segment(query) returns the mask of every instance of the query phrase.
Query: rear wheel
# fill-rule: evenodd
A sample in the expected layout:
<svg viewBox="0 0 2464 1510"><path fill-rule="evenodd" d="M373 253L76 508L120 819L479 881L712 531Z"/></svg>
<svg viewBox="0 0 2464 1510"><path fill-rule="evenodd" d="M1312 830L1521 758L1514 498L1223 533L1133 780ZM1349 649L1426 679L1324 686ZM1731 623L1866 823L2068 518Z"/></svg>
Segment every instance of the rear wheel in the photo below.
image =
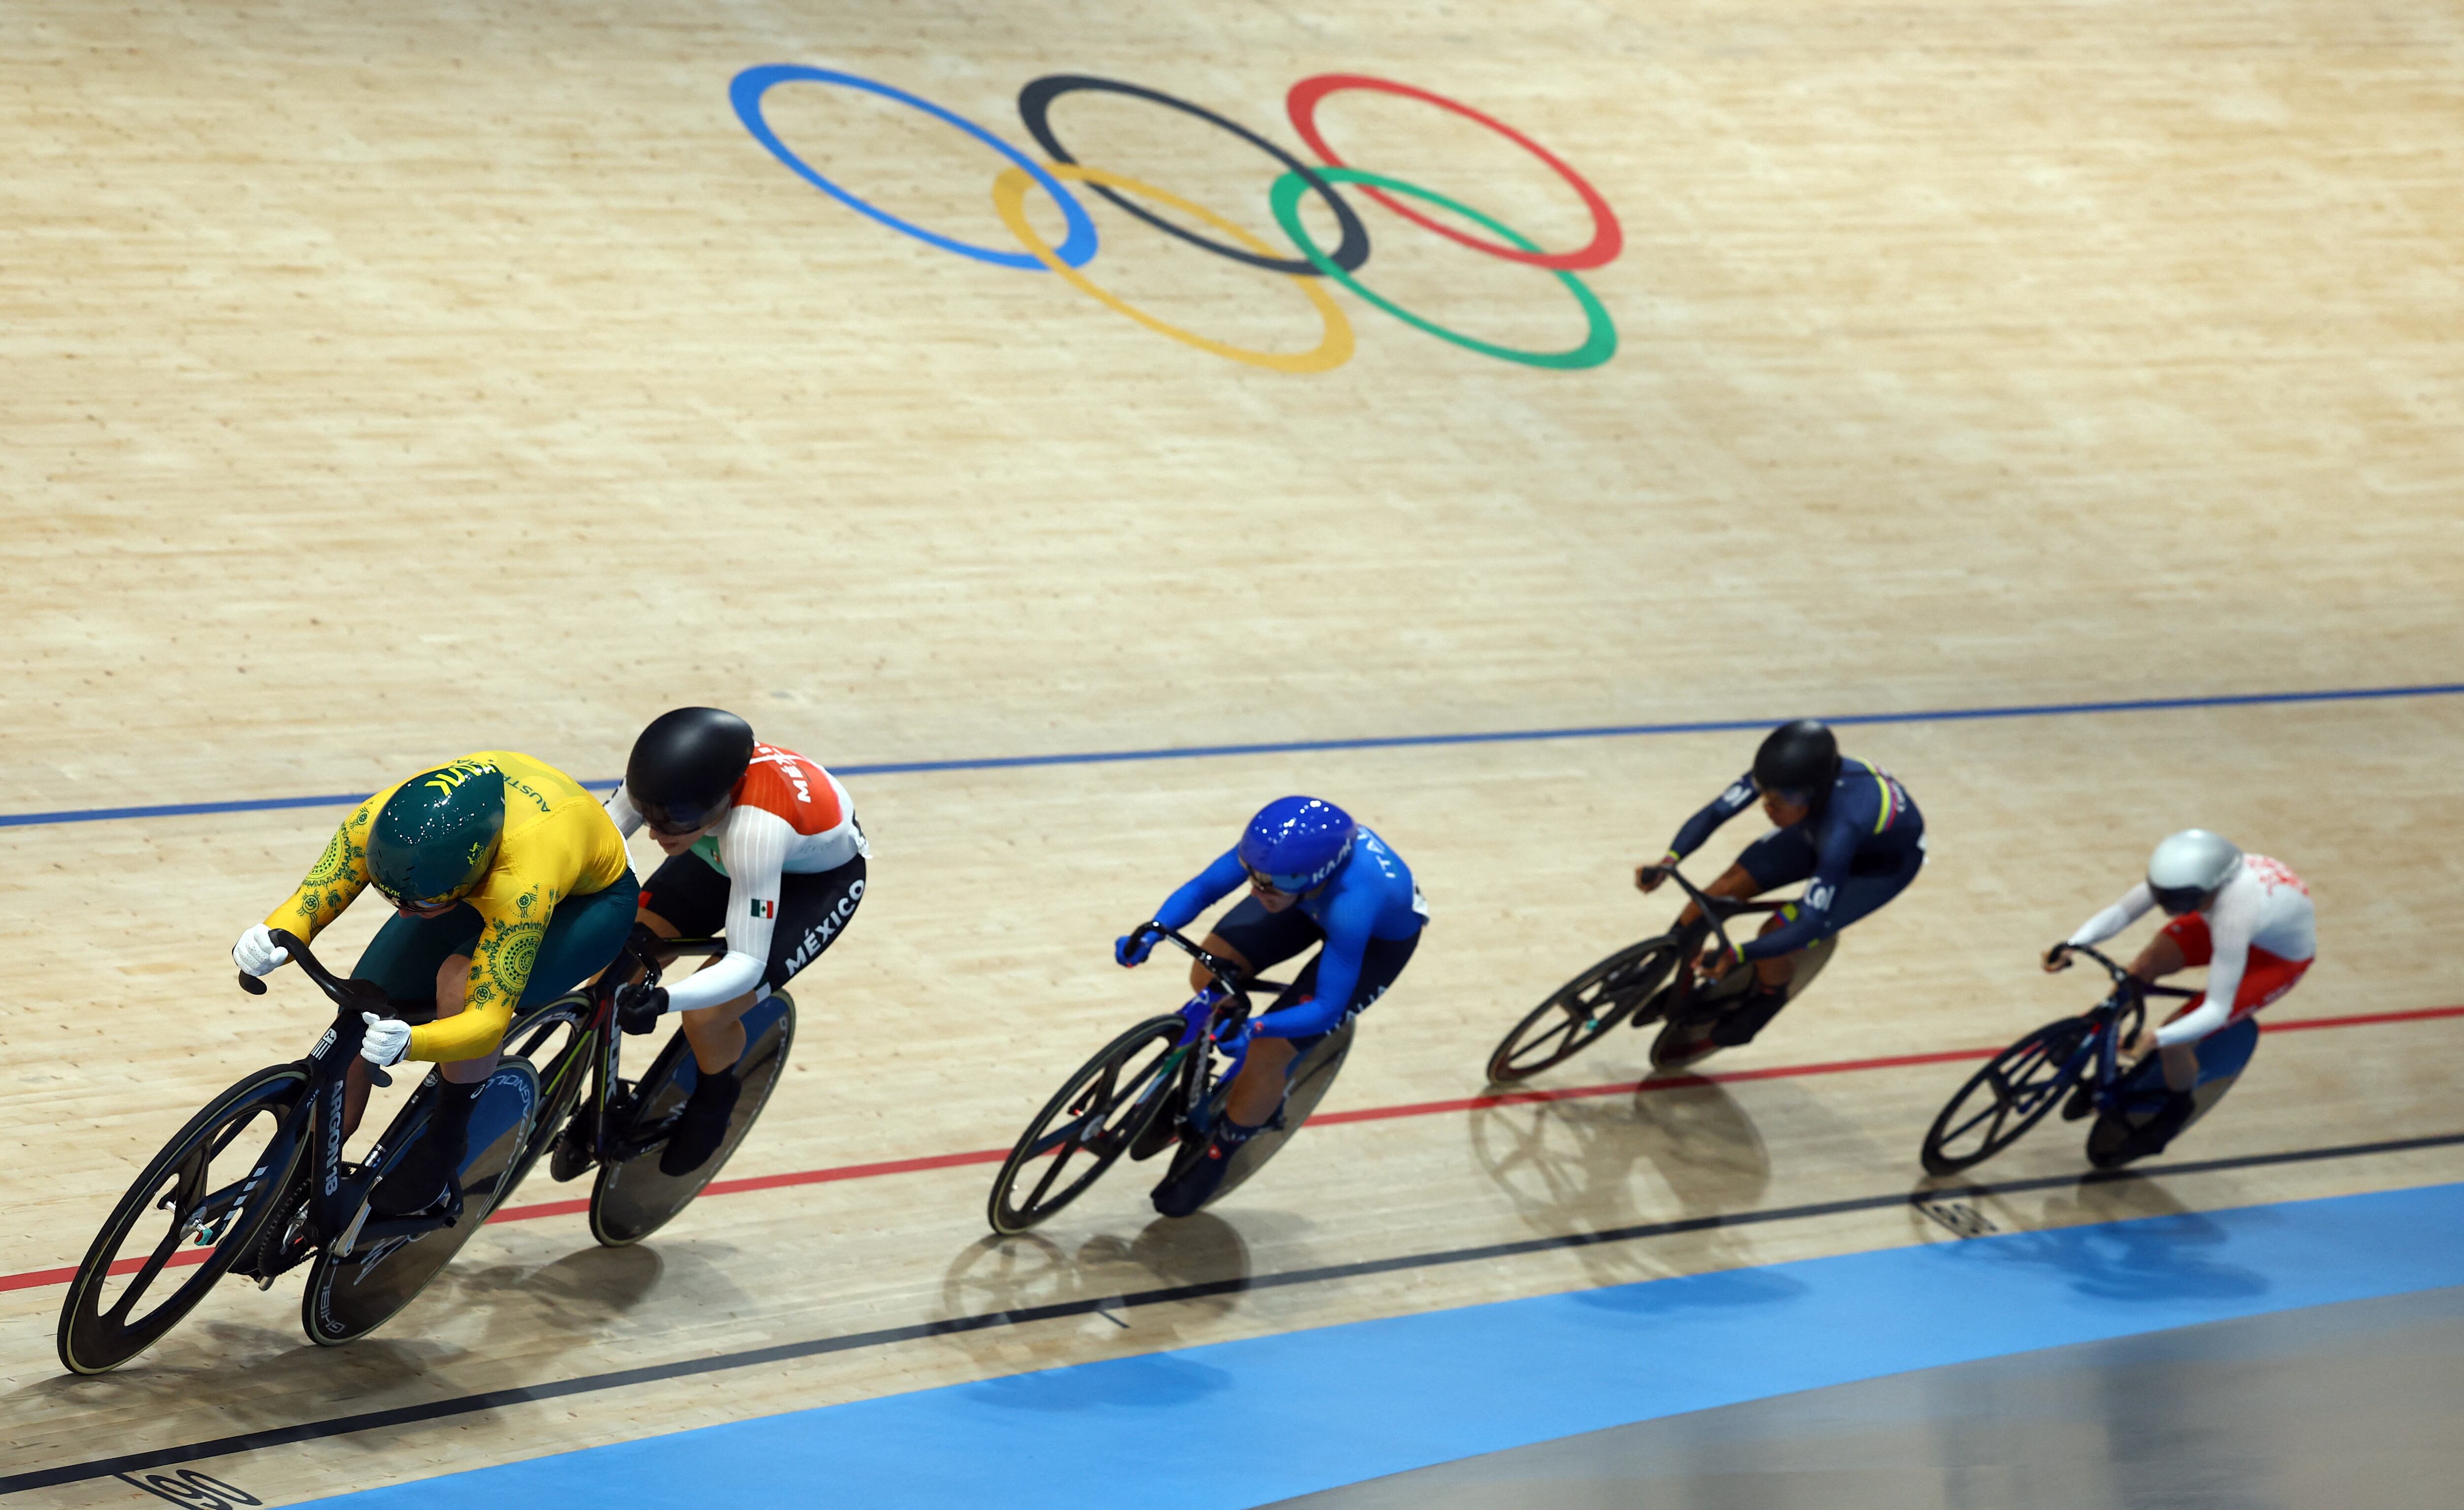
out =
<svg viewBox="0 0 2464 1510"><path fill-rule="evenodd" d="M792 997L782 991L762 998L741 1018L747 1042L735 1069L741 1087L717 1149L698 1166L678 1176L662 1171L660 1156L700 1074L683 1032L675 1033L633 1091L613 1150L600 1168L591 1197L590 1223L593 1236L603 1246L625 1246L644 1239L680 1213L715 1176L749 1132L781 1076L793 1039L796 1020Z"/></svg>
<svg viewBox="0 0 2464 1510"><path fill-rule="evenodd" d="M338 1255L329 1247L318 1256L301 1299L301 1321L308 1337L320 1346L341 1346L366 1334L406 1308L476 1232L500 1196L503 1179L521 1152L538 1119L539 1097L538 1075L527 1061L510 1058L494 1071L472 1107L468 1149L458 1176L464 1208L455 1222L409 1236L365 1243L349 1255ZM434 1105L433 1085L404 1108L381 1139L386 1168L394 1166L425 1131L427 1118Z"/></svg>
<svg viewBox="0 0 2464 1510"><path fill-rule="evenodd" d="M1639 1011L1670 974L1681 951L1677 939L1662 937L1635 944L1598 962L1562 986L1523 1018L1497 1046L1486 1066L1490 1083L1512 1084L1567 1061Z"/></svg>
<svg viewBox="0 0 2464 1510"><path fill-rule="evenodd" d="M1326 1035L1294 1063L1287 1077L1284 1104L1274 1123L1246 1140L1232 1155L1221 1182L1204 1204L1211 1207L1257 1172L1300 1129L1334 1083L1352 1046L1356 1018ZM1229 1096L1231 1081L1221 1082L1211 1102L1209 1124L1217 1122ZM1172 1171L1177 1175L1182 1162L1203 1154L1207 1140L1196 1139L1185 1145Z"/></svg>
<svg viewBox="0 0 2464 1510"><path fill-rule="evenodd" d="M995 1234L1009 1236L1026 1231L1069 1204L1127 1151L1164 1107L1189 1061L1182 1039L1187 1024L1177 1013L1153 1018L1122 1034L1083 1065L1046 1103L1013 1148L995 1181L988 1202L987 1220Z"/></svg>
<svg viewBox="0 0 2464 1510"><path fill-rule="evenodd" d="M302 1153L302 1139L286 1126L308 1086L306 1072L295 1065L261 1070L216 1097L169 1141L129 1188L89 1248L62 1302L56 1337L59 1359L73 1372L94 1375L115 1368L168 1333L258 1238ZM165 1282L166 1270L195 1264L194 1272L174 1286Z"/></svg>
<svg viewBox="0 0 2464 1510"><path fill-rule="evenodd" d="M2087 1068L2093 1051L2095 1025L2085 1018L2072 1018L2053 1022L2020 1039L1976 1072L1947 1104L1925 1138L1920 1156L1928 1174L1949 1175L1969 1169L2009 1147L2057 1106Z"/></svg>

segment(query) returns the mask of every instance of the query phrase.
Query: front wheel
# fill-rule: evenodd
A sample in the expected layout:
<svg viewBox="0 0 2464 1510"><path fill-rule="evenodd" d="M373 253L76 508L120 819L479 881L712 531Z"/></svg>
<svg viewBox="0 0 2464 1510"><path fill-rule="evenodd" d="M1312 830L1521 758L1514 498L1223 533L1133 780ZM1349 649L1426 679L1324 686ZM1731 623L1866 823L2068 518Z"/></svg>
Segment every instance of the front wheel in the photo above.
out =
<svg viewBox="0 0 2464 1510"><path fill-rule="evenodd" d="M261 1070L216 1097L172 1138L132 1184L99 1233L70 1284L59 1317L55 1345L63 1365L77 1374L99 1374L117 1367L157 1341L181 1321L253 1243L275 1211L304 1142L290 1118L307 1089L307 1076L299 1065ZM195 1272L147 1308L143 1302L165 1269L196 1263Z"/></svg>
<svg viewBox="0 0 2464 1510"><path fill-rule="evenodd" d="M1187 1024L1177 1013L1155 1017L1120 1035L1078 1070L1045 1104L1014 1146L996 1179L987 1205L987 1220L994 1233L1004 1236L1025 1232L1073 1201L1129 1149L1171 1098L1166 1094L1190 1058L1182 1041ZM1081 1152L1089 1157L1072 1179L1063 1178ZM1032 1181L1023 1199L1018 1193L1019 1182L1032 1173Z"/></svg>
<svg viewBox="0 0 2464 1510"><path fill-rule="evenodd" d="M1678 939L1665 936L1635 944L1595 964L1558 989L1523 1018L1499 1044L1486 1063L1490 1083L1512 1084L1567 1061L1626 1019L1670 974L1682 950Z"/></svg>
<svg viewBox="0 0 2464 1510"><path fill-rule="evenodd" d="M1943 1176L1964 1171L2007 1148L2042 1119L2085 1072L2094 1047L2095 1025L2083 1018L2072 1018L2053 1022L2020 1039L1976 1072L1943 1108L1925 1138L1920 1158L1928 1174Z"/></svg>

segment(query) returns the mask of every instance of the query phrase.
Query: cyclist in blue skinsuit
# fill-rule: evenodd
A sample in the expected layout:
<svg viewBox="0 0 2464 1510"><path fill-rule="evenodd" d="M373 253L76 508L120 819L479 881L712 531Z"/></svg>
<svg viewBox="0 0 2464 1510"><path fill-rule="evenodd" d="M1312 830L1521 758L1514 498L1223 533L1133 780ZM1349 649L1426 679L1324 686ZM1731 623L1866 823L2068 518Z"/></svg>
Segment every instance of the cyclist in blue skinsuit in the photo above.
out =
<svg viewBox="0 0 2464 1510"><path fill-rule="evenodd" d="M1637 886L1646 893L1657 888L1667 871L1759 798L1775 829L1750 844L1705 891L1716 897L1748 898L1800 880L1808 883L1799 901L1773 914L1759 936L1743 947L1738 956L1754 967L1755 984L1714 1025L1696 1054L1749 1042L1785 1006L1793 954L1881 908L1914 881L1925 859L1924 819L1898 780L1866 762L1841 756L1832 732L1816 721L1800 720L1780 726L1760 745L1751 770L1683 824L1661 861L1637 868ZM1714 980L1737 963L1714 947L1697 964L1698 973ZM1700 909L1690 902L1680 921L1690 924Z"/></svg>
<svg viewBox="0 0 2464 1510"><path fill-rule="evenodd" d="M1373 832L1322 799L1294 796L1272 801L1252 820L1239 843L1169 897L1154 917L1170 928L1182 929L1245 881L1251 892L1217 921L1202 947L1237 964L1245 979L1321 942L1323 946L1278 998L1223 1045L1228 1053L1246 1040L1247 1054L1206 1153L1153 1192L1155 1209L1170 1217L1197 1211L1221 1184L1230 1153L1273 1120L1282 1104L1287 1074L1299 1056L1387 991L1416 950L1427 910L1406 864ZM1155 938L1143 932L1116 940L1116 962L1133 968L1147 959ZM1193 988L1205 990L1212 980L1193 965Z"/></svg>

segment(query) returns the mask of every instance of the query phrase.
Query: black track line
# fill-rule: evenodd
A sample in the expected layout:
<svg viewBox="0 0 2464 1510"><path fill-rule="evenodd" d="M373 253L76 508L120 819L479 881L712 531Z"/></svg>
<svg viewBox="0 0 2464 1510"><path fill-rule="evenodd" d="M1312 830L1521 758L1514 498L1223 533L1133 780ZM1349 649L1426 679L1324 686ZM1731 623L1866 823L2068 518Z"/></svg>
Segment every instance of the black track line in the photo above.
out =
<svg viewBox="0 0 2464 1510"><path fill-rule="evenodd" d="M789 1343L336 1417L0 1477L0 1496L325 1438L733 1369L1088 1314L1685 1234L1879 1210L1949 1196L1971 1198L2066 1187L2369 1156L2464 1144L2464 1131L2395 1140L2218 1158L2156 1167L2057 1175L1989 1184L1923 1184L1915 1190L1741 1213L1721 1214L1372 1259L1066 1302Z"/></svg>

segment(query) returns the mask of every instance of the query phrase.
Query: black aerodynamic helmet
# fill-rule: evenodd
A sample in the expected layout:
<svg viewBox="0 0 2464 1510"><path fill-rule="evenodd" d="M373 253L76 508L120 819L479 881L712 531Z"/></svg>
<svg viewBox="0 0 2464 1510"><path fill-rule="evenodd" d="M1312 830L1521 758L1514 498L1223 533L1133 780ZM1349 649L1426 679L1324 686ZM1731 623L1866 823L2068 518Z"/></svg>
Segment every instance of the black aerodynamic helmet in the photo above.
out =
<svg viewBox="0 0 2464 1510"><path fill-rule="evenodd" d="M627 765L625 785L632 801L653 827L677 835L700 826L727 800L750 765L755 744L753 731L741 717L717 709L695 707L673 710L649 723L634 744Z"/></svg>
<svg viewBox="0 0 2464 1510"><path fill-rule="evenodd" d="M1752 769L1756 786L1765 793L1778 792L1810 803L1828 792L1838 774L1841 758L1836 735L1822 722L1803 718L1781 725L1766 736L1756 752Z"/></svg>

